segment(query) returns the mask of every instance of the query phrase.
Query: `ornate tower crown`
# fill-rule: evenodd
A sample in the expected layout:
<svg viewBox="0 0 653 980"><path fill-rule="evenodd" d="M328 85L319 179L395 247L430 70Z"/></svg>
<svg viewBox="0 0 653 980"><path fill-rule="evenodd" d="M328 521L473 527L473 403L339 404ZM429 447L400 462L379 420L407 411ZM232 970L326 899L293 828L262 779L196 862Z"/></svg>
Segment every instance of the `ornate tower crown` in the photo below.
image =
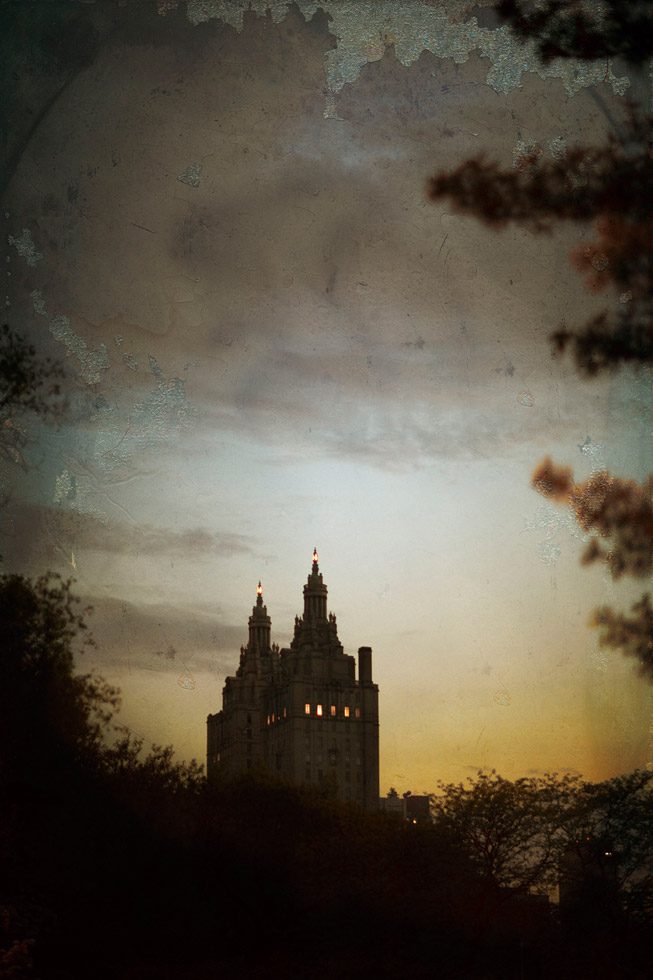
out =
<svg viewBox="0 0 653 980"><path fill-rule="evenodd" d="M267 614L267 608L263 603L263 590L260 580L256 588L256 602L252 610L252 614L249 619L249 638L248 649L251 650L267 651L270 647L270 634L271 622L270 618Z"/></svg>
<svg viewBox="0 0 653 980"><path fill-rule="evenodd" d="M304 619L307 623L311 619L318 621L327 621L327 588L323 581L323 577L319 570L317 549L315 547L312 557L311 570L306 584L303 591L304 597Z"/></svg>

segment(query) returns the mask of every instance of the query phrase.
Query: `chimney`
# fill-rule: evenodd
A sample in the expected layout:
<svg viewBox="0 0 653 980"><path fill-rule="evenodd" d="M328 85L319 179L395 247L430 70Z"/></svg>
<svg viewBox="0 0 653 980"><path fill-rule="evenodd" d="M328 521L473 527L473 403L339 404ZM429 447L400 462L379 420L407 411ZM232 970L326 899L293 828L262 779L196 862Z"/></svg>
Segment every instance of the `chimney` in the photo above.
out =
<svg viewBox="0 0 653 980"><path fill-rule="evenodd" d="M372 647L360 647L358 651L358 662L359 684L372 684Z"/></svg>

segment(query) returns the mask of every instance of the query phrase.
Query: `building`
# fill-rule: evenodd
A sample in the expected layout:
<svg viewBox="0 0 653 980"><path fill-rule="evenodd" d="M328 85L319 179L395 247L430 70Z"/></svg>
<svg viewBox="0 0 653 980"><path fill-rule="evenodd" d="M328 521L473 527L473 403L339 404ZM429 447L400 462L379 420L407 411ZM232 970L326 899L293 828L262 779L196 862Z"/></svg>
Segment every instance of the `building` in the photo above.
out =
<svg viewBox="0 0 653 980"><path fill-rule="evenodd" d="M431 812L431 797L427 795L415 795L410 792L406 792L400 797L395 789L391 789L387 795L379 799L379 809L391 816L407 821L413 824L432 824L433 820Z"/></svg>
<svg viewBox="0 0 653 980"><path fill-rule="evenodd" d="M247 647L241 647L240 663L235 675L225 678L222 711L207 717L207 775L209 779L263 770L291 783L323 787L341 799L372 809L379 807L378 686L372 680L372 648L359 647L357 678L355 657L345 654L337 633L336 616L327 611L327 592L314 550L310 573L303 590L304 608L302 617L295 617L294 634L289 648L281 649L271 642L271 621L264 604L260 581L250 621Z"/></svg>

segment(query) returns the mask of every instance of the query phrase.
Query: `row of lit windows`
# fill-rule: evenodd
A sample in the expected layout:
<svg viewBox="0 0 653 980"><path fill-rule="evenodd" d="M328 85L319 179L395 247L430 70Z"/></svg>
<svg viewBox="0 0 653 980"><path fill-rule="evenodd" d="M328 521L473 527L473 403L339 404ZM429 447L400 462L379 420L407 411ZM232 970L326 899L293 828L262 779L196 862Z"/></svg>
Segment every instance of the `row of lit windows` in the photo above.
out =
<svg viewBox="0 0 653 980"><path fill-rule="evenodd" d="M323 717L325 713L324 706L321 704L315 704L315 716L319 717ZM343 716L348 719L351 715L351 710L350 706L346 705L343 708ZM305 703L304 709L305 715L310 716L312 711L311 703ZM332 704L329 711L330 717L337 717L337 706ZM361 709L358 707L354 707L354 718L361 718Z"/></svg>
<svg viewBox="0 0 653 980"><path fill-rule="evenodd" d="M267 715L267 724L270 725L287 718L287 708L284 706L282 713L277 713L273 712Z"/></svg>
<svg viewBox="0 0 653 980"><path fill-rule="evenodd" d="M287 709L285 706L280 713L273 712L267 715L267 725L273 724L287 718ZM321 704L315 704L315 717L326 717L325 707ZM342 710L342 717L347 718L352 717L352 709L349 705L345 705ZM336 718L338 714L336 705L330 705L329 714L331 718ZM306 716L311 716L312 712L312 707L310 703L306 703L304 707L304 712ZM361 718L361 708L356 706L353 710L353 717L357 719Z"/></svg>

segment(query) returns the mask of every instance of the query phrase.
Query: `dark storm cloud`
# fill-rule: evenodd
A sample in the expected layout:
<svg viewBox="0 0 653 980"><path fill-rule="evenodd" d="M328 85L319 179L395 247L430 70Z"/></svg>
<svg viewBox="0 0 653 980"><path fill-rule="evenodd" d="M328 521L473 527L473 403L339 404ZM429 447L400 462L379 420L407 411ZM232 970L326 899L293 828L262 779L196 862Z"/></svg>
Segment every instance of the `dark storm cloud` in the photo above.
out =
<svg viewBox="0 0 653 980"><path fill-rule="evenodd" d="M88 612L85 618L96 645L78 661L79 668L84 669L85 663L110 666L134 666L143 669L178 672L185 667L209 670L223 675L236 669L235 654L241 644L247 640L247 625L237 626L223 622L219 616L198 608L159 604L138 604L114 597L86 596L82 601Z"/></svg>
<svg viewBox="0 0 653 980"><path fill-rule="evenodd" d="M176 558L181 557L197 558L203 555L230 555L236 553L247 553L251 551L250 541L246 536L228 532L215 532L199 527L176 530L100 518L96 515L66 508L40 506L32 504L17 504L10 508L7 517L7 538L9 558L14 549L25 557L25 545L30 539L44 562L55 562L64 554L68 560L72 552L78 555L87 551L97 551L115 555L143 556Z"/></svg>

